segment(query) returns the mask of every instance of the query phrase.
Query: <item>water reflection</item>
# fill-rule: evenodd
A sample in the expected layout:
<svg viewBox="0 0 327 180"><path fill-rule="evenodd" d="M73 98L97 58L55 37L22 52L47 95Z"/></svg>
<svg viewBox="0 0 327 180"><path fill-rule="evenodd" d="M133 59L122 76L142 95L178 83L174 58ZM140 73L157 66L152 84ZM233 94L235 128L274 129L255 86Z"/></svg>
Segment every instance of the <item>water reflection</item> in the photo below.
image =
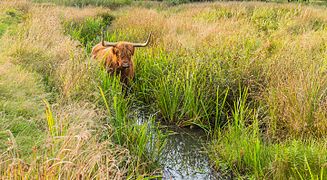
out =
<svg viewBox="0 0 327 180"><path fill-rule="evenodd" d="M172 129L176 132L167 138L167 143L163 151L163 155L161 159L161 163L163 167L163 179L194 179L198 180L203 179L207 180L210 179L217 179L213 171L210 167L206 154L202 152L202 143L206 142L204 133L200 131L196 131L185 129Z"/></svg>

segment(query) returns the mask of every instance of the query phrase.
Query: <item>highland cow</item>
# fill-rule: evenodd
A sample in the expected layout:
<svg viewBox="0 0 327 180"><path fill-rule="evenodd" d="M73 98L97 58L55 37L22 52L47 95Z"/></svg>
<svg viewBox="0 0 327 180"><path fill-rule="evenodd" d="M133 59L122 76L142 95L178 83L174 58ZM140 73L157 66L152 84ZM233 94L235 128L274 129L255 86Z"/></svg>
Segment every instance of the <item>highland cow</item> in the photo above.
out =
<svg viewBox="0 0 327 180"><path fill-rule="evenodd" d="M134 78L134 66L133 62L132 57L134 54L135 47L145 47L148 45L150 37L151 37L151 33L150 33L145 43L118 42L108 42L104 41L104 35L102 35L102 40L99 44L95 45L92 49L92 56L93 58L101 61L101 62L104 66L107 72L113 75L113 74L120 75L120 81L126 85Z"/></svg>

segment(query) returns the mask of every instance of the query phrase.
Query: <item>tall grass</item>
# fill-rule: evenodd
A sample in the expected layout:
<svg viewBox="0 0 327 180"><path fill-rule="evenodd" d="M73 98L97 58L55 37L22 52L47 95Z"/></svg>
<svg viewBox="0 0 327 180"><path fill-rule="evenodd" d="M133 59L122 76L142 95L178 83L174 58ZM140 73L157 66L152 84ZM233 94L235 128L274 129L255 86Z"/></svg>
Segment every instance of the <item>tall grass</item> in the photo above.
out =
<svg viewBox="0 0 327 180"><path fill-rule="evenodd" d="M158 120L166 123L182 126L197 125L216 138L209 150L210 157L218 168L227 167L238 177L283 179L288 178L324 178L326 157L323 155L326 151L324 140L326 134L324 106L325 102L325 80L324 67L326 48L326 22L325 9L316 9L304 6L252 3L243 4L237 3L214 3L210 4L184 5L159 11L141 8L128 9L114 20L105 38L111 41L143 41L150 30L154 36L149 47L136 50L134 58L136 73L129 100L141 105L146 112L158 113Z"/></svg>
<svg viewBox="0 0 327 180"><path fill-rule="evenodd" d="M136 161L131 163L130 171L151 173L157 168L162 148L165 144L165 137L155 124L154 119L150 117L149 121L141 122L137 117L133 117L129 114L133 112L131 106L133 96L125 96L119 77L112 77L104 70L100 70L99 74L101 81L99 89L104 103L107 110L107 123L112 126L113 130L112 137L113 141L128 148ZM136 174L140 176L144 174Z"/></svg>
<svg viewBox="0 0 327 180"><path fill-rule="evenodd" d="M51 148L42 148L43 163L34 158L27 174L21 173L26 177L34 177L42 171L48 178L65 177L92 177L101 178L111 174L111 178L144 178L156 175L157 163L161 149L164 144L164 135L154 126L154 120L180 126L195 125L203 129L215 139L209 147L210 158L217 168L227 168L240 178L275 179L299 178L306 179L324 179L326 166L326 90L326 32L327 22L326 9L291 4L233 3L211 3L180 5L165 9L126 7L112 14L116 16L113 22L110 14L97 15L98 9L91 8L81 9L31 5L28 18L16 34L12 36L6 35L10 62L16 67L20 67L40 78L45 90L50 96L46 111L51 127L57 128L60 133L49 133L56 135L49 138ZM106 40L142 42L150 31L154 34L149 47L136 49L134 57L136 74L126 96L118 77L110 77L104 72L85 54L99 39L101 27L110 23L110 27L106 35ZM1 169L3 174L12 168L19 174L24 163L16 163L13 157L17 157L15 138L9 138L11 143L3 158L7 163ZM150 116L147 123L140 123L135 115L139 110L158 116ZM89 11L92 17L83 17L79 12ZM78 158L81 152L86 152L85 158ZM45 168L54 170L47 175ZM85 48L76 48L81 42ZM78 18L66 18L75 14ZM110 162L117 162L111 167ZM64 35L63 29L70 37ZM7 133L6 137L13 137Z"/></svg>
<svg viewBox="0 0 327 180"><path fill-rule="evenodd" d="M54 3L59 5L72 6L82 7L90 5L97 6L103 6L111 8L115 8L123 6L129 5L134 1L139 4L141 4L139 1L135 0L33 0L33 2L42 3ZM158 1L162 4L166 3L168 5L178 5L186 3L197 2L208 2L212 1L213 2L218 0L156 0L154 1ZM326 3L322 0L323 1L315 0L308 1L304 0L299 0L301 1L292 1L292 3L302 3L307 4L322 5L326 5ZM284 0L270 0L270 2L285 3L289 2L288 1ZM144 4L151 4L151 1L150 3L145 1L146 3ZM247 1L252 1L250 0L244 0ZM152 4L156 4L154 3L152 2Z"/></svg>
<svg viewBox="0 0 327 180"><path fill-rule="evenodd" d="M226 116L232 111L234 100L239 97L239 86L248 88L249 99L255 102L253 106L261 105L267 110L268 115L264 111L259 117L266 116L264 123L269 127L277 121L281 124L276 126L287 131L275 132L280 135L301 137L303 135L295 133L291 121L301 119L306 122L300 124L310 124L324 121L323 115L316 119L313 114L318 113L317 104L324 102L324 80L323 75L319 75L325 52L325 24L326 18L321 11L299 6L295 6L251 4L245 5L233 4L227 5L216 3L218 4L186 5L171 9L161 13L145 9L137 9L126 12L126 15L119 17L113 24L108 39L115 40L141 41L146 36L146 32L153 31L154 37L150 49L137 49L135 57L136 65L135 93L141 94L140 99L158 110L165 121L180 124L187 124L188 120L199 124L212 125L216 114L217 100L217 94L223 94L229 89L227 96L220 96L218 102L225 102L226 107L222 114ZM222 17L216 17L215 21L205 22L198 20L198 16L206 16L207 12L219 12L228 10L232 16ZM302 26L303 33L295 35L293 27ZM320 130L307 130L321 136L321 126L313 126ZM319 28L313 28L314 21L319 21ZM291 99L286 99L291 96L286 93L298 94ZM304 113L306 118L294 116ZM304 37L308 37L306 43L302 42ZM138 18L141 11L144 18ZM304 104L308 104L304 109L300 107ZM300 108L293 113L294 107ZM226 121L223 116L221 124ZM317 82L318 86L309 82ZM271 128L267 132L276 131ZM169 18L162 18L163 14ZM310 15L303 13L308 11ZM154 18L159 20L152 22ZM319 87L316 91L313 87Z"/></svg>
<svg viewBox="0 0 327 180"><path fill-rule="evenodd" d="M33 2L42 3L54 3L59 5L72 6L82 7L90 5L97 6L103 6L113 8L125 5L129 5L132 1L133 0L33 0Z"/></svg>
<svg viewBox="0 0 327 180"><path fill-rule="evenodd" d="M154 112L158 111L162 119L167 123L174 123L181 126L196 124L209 132L217 121L216 116L220 114L218 124L225 124L227 115L231 113L234 101L239 95L239 86L248 88L250 99L257 102L252 105L263 104L269 114L265 123L269 128L268 133L300 137L304 135L295 132L305 132L298 127L292 126L291 119L301 119L306 122L301 124L311 124L307 130L319 136L325 131L313 124L319 121L314 114L318 113L317 104L324 102L324 78L315 73L320 65L324 47L324 41L318 38L324 37L325 21L326 16L321 16L320 11L302 7L275 5L264 6L260 4L238 5L226 5L218 4L211 4L181 6L165 11L167 18L163 18L164 13L146 9L137 9L126 11L125 15L118 17L106 35L106 39L113 41L142 41L148 32L153 31L154 37L151 48L137 49L134 59L136 63L136 75L135 82L132 87L137 99L145 106L150 106ZM307 82L311 81L318 82L319 87L311 93L310 87L306 88L304 104L308 103L306 110L300 108L292 115L279 111L285 109L279 107L294 103L301 105L299 98L302 94L289 100L282 97L292 97L286 94L289 88L293 92L302 85L298 79L290 78L296 76L305 77ZM308 44L307 52L313 56L305 56L303 52L296 54L303 45L301 45L301 37L308 32L312 38L317 39L316 43ZM294 118L300 110L305 113L304 117ZM302 34L297 34L293 28L301 26ZM281 44L293 41L291 49ZM82 24L88 26L88 21L97 22L97 20L86 19ZM281 89L285 84L286 90L275 93L275 89ZM83 33L79 33L75 38L86 37ZM67 27L70 31L74 32L77 27ZM309 12L313 14L311 18L302 12ZM279 127L287 131L283 132L273 127ZM95 31L87 31L93 37ZM301 57L305 58L300 62L295 60ZM288 74L279 73L282 68ZM283 35L283 38L274 39L274 37ZM226 14L230 15L215 15L219 13ZM305 67L310 71L304 72ZM238 30L236 26L243 26ZM196 41L190 37L197 37ZM308 63L315 62L314 66ZM291 67L299 67L297 70ZM325 116L321 113L319 117ZM276 125L277 121L281 126ZM97 28L100 33L100 27Z"/></svg>
<svg viewBox="0 0 327 180"><path fill-rule="evenodd" d="M100 14L96 17L89 17L82 21L82 22L78 21L68 20L64 20L64 24L66 31L67 35L68 34L74 39L78 40L82 45L86 47L87 52L90 52L92 48L96 43L100 42L100 33L102 28L108 27L111 23L112 20L114 19L113 16L107 13L104 13Z"/></svg>
<svg viewBox="0 0 327 180"><path fill-rule="evenodd" d="M38 101L42 98L47 97L47 95L44 91L44 86L38 82L40 81L40 77L8 62L8 58L6 50L8 47L6 38L24 18L26 14L22 11L24 4L11 5L1 6L0 11L0 37L1 41L0 50L1 57L0 58L0 91L1 95L0 102L0 123L2 124L0 128L0 152L3 152L7 150L10 152L14 152L13 155L23 157L28 159L29 158L28 154L32 153L32 148L35 146L40 146L44 137L42 132L44 125L42 122L42 104ZM8 148L8 144L13 148Z"/></svg>
<svg viewBox="0 0 327 180"><path fill-rule="evenodd" d="M266 137L262 136L258 115L259 110L250 111L247 96L246 88L240 95L239 99L235 101L231 120L228 124L228 127L217 134L217 139L209 147L209 156L213 161L214 165L219 169L227 168L232 172L232 176L240 178L271 179L325 179L324 171L326 171L326 141L317 141L311 138L304 141L294 139L285 141L281 143L273 143L265 140ZM251 125L245 125L250 123L251 121Z"/></svg>
<svg viewBox="0 0 327 180"><path fill-rule="evenodd" d="M326 179L324 172L326 171L325 163L326 161L326 142L311 140L306 141L296 140L291 140L281 143L266 143L257 131L258 126L249 127L245 129L240 129L233 125L224 131L218 139L209 148L209 155L217 169L224 173L226 169L232 172L234 177L242 178L271 179L288 179L292 178L299 179Z"/></svg>
<svg viewBox="0 0 327 180"><path fill-rule="evenodd" d="M6 8L6 9L2 11L0 21L0 36L2 36L8 28L10 28L11 25L15 25L22 21L22 20L24 17L24 13L14 8Z"/></svg>
<svg viewBox="0 0 327 180"><path fill-rule="evenodd" d="M118 124L110 124L102 121L106 119L105 109L99 106L101 99L98 88L101 81L97 76L96 66L85 56L83 49L76 48L78 44L65 35L61 27L62 10L54 7L36 7L28 2L22 2L26 8L27 17L24 22L16 27L12 26L13 30L6 33L2 39L1 50L2 57L0 67L5 70L5 76L1 77L1 83L12 84L0 89L9 97L1 107L1 122L13 122L1 128L0 141L5 143L1 145L0 168L0 177L5 178L25 178L29 179L42 178L54 179L61 178L73 178L120 179L150 177L158 173L156 164L163 141L160 131L150 131L147 125L128 124L127 117L128 103L120 96L115 97L114 114ZM13 104L12 112L13 116L3 116L10 108L11 100L22 101L22 104ZM4 5L16 7L20 2L9 2ZM123 120L126 124L119 124L118 120ZM98 10L90 8L90 12ZM65 10L72 12L72 8ZM75 16L71 12L68 16ZM153 138L149 140L148 135ZM20 136L24 136L23 140Z"/></svg>

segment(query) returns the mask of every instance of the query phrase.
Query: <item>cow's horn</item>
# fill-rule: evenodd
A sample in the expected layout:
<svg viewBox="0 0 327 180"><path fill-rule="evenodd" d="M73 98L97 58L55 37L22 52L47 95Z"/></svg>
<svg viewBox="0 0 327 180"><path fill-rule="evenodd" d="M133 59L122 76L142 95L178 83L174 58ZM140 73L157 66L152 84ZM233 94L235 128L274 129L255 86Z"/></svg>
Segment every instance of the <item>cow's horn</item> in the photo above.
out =
<svg viewBox="0 0 327 180"><path fill-rule="evenodd" d="M119 43L116 42L115 43L113 42L108 42L104 41L104 36L105 32L103 28L101 42L102 42L102 46L108 47L109 46L115 46Z"/></svg>
<svg viewBox="0 0 327 180"><path fill-rule="evenodd" d="M135 47L144 47L148 45L151 35L151 33L150 33L145 43L133 43L131 44Z"/></svg>
<svg viewBox="0 0 327 180"><path fill-rule="evenodd" d="M110 42L102 41L102 46L108 47L111 46L115 46L119 43L115 42Z"/></svg>

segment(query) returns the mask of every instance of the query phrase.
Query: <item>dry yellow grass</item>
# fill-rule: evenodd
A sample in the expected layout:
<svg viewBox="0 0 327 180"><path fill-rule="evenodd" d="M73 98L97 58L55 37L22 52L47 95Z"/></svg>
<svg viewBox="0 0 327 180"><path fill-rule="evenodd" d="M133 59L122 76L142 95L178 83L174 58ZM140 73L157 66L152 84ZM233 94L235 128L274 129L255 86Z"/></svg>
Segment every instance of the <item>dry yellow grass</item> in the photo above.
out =
<svg viewBox="0 0 327 180"><path fill-rule="evenodd" d="M279 137L294 136L298 137L311 136L324 136L327 131L325 124L327 115L324 110L326 99L326 72L327 44L327 9L295 4L283 4L248 2L248 3L230 2L228 3L207 3L182 5L165 10L159 11L142 8L126 8L111 26L112 32L119 32L121 39L132 41L141 41L148 32L154 32L155 47L174 54L178 54L186 59L190 59L190 63L196 59L202 59L210 64L210 61L220 60L229 65L234 76L230 81L236 81L240 80L250 88L250 95L258 101L266 104L268 115L265 122L269 127L267 131L269 137L275 133Z"/></svg>
<svg viewBox="0 0 327 180"><path fill-rule="evenodd" d="M12 121L18 126L25 121L30 126L36 124L34 129L29 127L33 133L24 136L36 135L30 139L25 139L30 142L16 142L17 135L11 132L6 125L0 130L8 129L0 133L0 137L6 139L5 144L1 144L0 169L1 178L6 179L16 178L31 179L55 179L59 178L76 179L92 178L99 179L122 179L126 178L131 157L128 150L114 144L109 140L99 141L103 128L101 120L104 116L102 110L97 108L94 104L87 102L87 98L77 98L81 100L72 101L73 96L89 93L84 86L90 82L90 72L91 64L81 49L77 48L78 42L73 41L68 37L64 35L60 18L69 14L69 18L81 18L81 14L68 13L78 9L69 8L65 9L52 6L37 6L25 1L17 1L15 2L1 2L1 10L24 7L26 18L24 22L10 32L5 33L1 40L0 83L7 88L0 88L2 93L7 93L8 97L6 101L7 105L2 107L1 114L1 123L8 118L8 122ZM51 135L47 130L44 104L41 99L52 98L51 110L54 116L56 136ZM26 113L33 113L27 117L2 117L3 110L8 111L10 107L15 114L21 109ZM20 150L26 143L30 144L27 156ZM83 15L87 16L98 13L98 9L90 9ZM49 86L55 87L57 92L49 91ZM46 83L46 76L50 78L51 83ZM11 98L18 103L11 102Z"/></svg>
<svg viewBox="0 0 327 180"><path fill-rule="evenodd" d="M42 7L36 6L32 6L29 12L30 16L26 22L20 26L22 30L19 38L12 40L16 43L11 50L17 56L28 56L39 55L44 57L36 59L32 62L24 62L28 65L39 70L39 73L47 74L51 73L56 78L52 80L58 91L60 91L63 96L68 97L80 90L85 81L89 79L88 73L89 65L90 63L81 49L77 48L79 46L79 42L73 41L67 36L63 34L62 20L60 19L61 15L71 11L70 18L75 17L71 8L64 9L59 7L46 6ZM87 15L94 14L95 9L90 9L90 13L84 14ZM24 58L18 57L18 61L23 61Z"/></svg>

